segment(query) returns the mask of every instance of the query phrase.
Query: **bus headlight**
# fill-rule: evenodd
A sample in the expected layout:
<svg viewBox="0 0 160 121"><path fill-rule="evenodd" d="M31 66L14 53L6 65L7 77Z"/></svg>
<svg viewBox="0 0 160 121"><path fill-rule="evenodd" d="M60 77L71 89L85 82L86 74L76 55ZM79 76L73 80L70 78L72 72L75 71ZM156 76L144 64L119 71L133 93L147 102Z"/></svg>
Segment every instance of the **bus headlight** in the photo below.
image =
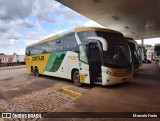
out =
<svg viewBox="0 0 160 121"><path fill-rule="evenodd" d="M108 71L102 71L105 73L109 75L116 76L116 77L127 76L131 74L132 72L132 71L124 73L115 73Z"/></svg>
<svg viewBox="0 0 160 121"><path fill-rule="evenodd" d="M110 75L114 75L114 73L109 71L104 70L103 72Z"/></svg>
<svg viewBox="0 0 160 121"><path fill-rule="evenodd" d="M114 73L109 71L107 71L107 74L112 75L114 75Z"/></svg>

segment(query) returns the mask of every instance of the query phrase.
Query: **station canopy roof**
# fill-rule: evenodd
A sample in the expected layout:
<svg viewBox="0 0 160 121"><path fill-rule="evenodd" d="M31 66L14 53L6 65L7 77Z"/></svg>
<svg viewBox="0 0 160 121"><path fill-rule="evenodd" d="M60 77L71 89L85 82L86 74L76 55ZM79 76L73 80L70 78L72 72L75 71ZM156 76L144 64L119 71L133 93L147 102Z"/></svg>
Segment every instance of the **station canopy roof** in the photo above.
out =
<svg viewBox="0 0 160 121"><path fill-rule="evenodd" d="M160 37L160 0L56 0L59 2L72 9L85 16L102 25L107 28L116 30L122 32L125 36L134 38L135 40L140 39L153 38Z"/></svg>

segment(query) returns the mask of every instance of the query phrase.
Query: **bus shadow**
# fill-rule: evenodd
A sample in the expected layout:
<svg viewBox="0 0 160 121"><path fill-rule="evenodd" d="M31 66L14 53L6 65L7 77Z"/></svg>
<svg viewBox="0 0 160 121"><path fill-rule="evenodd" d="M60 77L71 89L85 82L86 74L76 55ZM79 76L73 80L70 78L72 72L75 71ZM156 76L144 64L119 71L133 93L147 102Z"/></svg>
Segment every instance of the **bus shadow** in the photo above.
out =
<svg viewBox="0 0 160 121"><path fill-rule="evenodd" d="M92 88L95 87L107 88L110 89L119 88L123 87L123 88L128 86L128 84L129 86L131 82L124 82L126 83L122 83L111 85L107 85L105 86L96 84L92 84Z"/></svg>
<svg viewBox="0 0 160 121"><path fill-rule="evenodd" d="M81 88L91 89L95 87L108 88L108 89L121 88L125 88L126 87L127 88L133 86L144 87L142 86L145 86L140 83L133 81L128 81L130 82L121 83L112 85L102 86L104 85L92 84L82 84ZM52 80L57 83L59 82L64 83L69 86L75 86L72 80L62 78L56 77L45 75L40 75L39 79L40 78L47 79L47 80L52 81ZM137 73L136 77L140 76L138 74Z"/></svg>
<svg viewBox="0 0 160 121"><path fill-rule="evenodd" d="M40 75L40 78L52 80L59 82L66 82L72 84L73 84L73 81L71 80L58 77L51 76L45 75Z"/></svg>
<svg viewBox="0 0 160 121"><path fill-rule="evenodd" d="M139 80L143 81L141 80L153 81L151 80L159 81L160 77L160 75L156 73L150 69L145 69L147 70L142 70L149 73L143 73L145 72L141 73L141 72L135 74L133 79Z"/></svg>
<svg viewBox="0 0 160 121"><path fill-rule="evenodd" d="M45 75L40 75L40 77L38 78L48 79L52 81L53 80L56 82L60 82L68 84L74 86L74 84L72 80L62 78L58 77L51 76ZM88 88L86 89L90 88L94 88L90 85L88 84L82 84L83 85L80 87L84 88Z"/></svg>
<svg viewBox="0 0 160 121"><path fill-rule="evenodd" d="M81 87L82 88L91 89L95 87L108 88L115 88L126 87L126 86L131 84L131 82L124 82L126 83L122 83L113 85L109 85L105 86L96 84L85 84L83 83ZM49 79L53 79L54 81L68 83L70 85L75 86L72 80L62 78L50 76L45 75L41 75L42 78L47 79L45 78Z"/></svg>
<svg viewBox="0 0 160 121"><path fill-rule="evenodd" d="M98 85L98 87L103 87L109 89L118 89L116 88L123 89L121 88L126 89L132 89L130 88L138 89L142 89L151 88L151 84L139 82L131 81L123 83L119 84L111 85L104 86Z"/></svg>

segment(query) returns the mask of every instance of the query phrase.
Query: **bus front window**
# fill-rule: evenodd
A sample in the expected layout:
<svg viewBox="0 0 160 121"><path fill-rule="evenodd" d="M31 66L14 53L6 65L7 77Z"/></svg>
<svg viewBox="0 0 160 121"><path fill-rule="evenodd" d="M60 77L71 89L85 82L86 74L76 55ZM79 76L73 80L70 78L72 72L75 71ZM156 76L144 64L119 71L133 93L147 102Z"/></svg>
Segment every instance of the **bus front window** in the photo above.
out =
<svg viewBox="0 0 160 121"><path fill-rule="evenodd" d="M113 47L109 49L107 49L109 50L105 52L104 50L104 58L105 66L113 68L128 68L132 67L132 62L130 54L130 51L128 45L124 42L125 43L121 42L119 43L120 40L118 41L119 40L115 41L114 45L110 47ZM112 43L109 44L109 45L110 46ZM116 40L115 38L114 40Z"/></svg>
<svg viewBox="0 0 160 121"><path fill-rule="evenodd" d="M129 48L130 46L131 53L133 64L134 65L138 65L139 63L139 58L140 58L138 54L138 51L137 51L134 43L130 42L128 42Z"/></svg>

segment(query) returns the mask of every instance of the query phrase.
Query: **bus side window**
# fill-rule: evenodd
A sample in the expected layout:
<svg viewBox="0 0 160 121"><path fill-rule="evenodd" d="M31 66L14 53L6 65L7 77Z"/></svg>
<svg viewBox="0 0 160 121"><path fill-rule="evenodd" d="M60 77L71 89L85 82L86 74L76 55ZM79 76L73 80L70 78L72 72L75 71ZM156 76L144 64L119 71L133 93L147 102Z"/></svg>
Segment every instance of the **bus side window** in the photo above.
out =
<svg viewBox="0 0 160 121"><path fill-rule="evenodd" d="M74 51L78 50L78 45L75 37L74 34L70 34L72 35L69 35L63 38L64 50L65 51Z"/></svg>
<svg viewBox="0 0 160 121"><path fill-rule="evenodd" d="M29 56L31 55L30 48L27 48L26 51L26 55Z"/></svg>
<svg viewBox="0 0 160 121"><path fill-rule="evenodd" d="M79 39L81 40L82 44L88 44L88 40L87 37L91 37L96 36L98 35L93 31L87 31L83 32L78 32Z"/></svg>
<svg viewBox="0 0 160 121"><path fill-rule="evenodd" d="M42 44L41 47L40 47L42 52L40 53L46 54L51 52L51 46L50 48L51 44L50 46L49 42L46 42Z"/></svg>
<svg viewBox="0 0 160 121"><path fill-rule="evenodd" d="M80 61L87 63L88 63L88 51L87 53L88 49L87 46L83 45L80 45L79 48L79 57Z"/></svg>
<svg viewBox="0 0 160 121"><path fill-rule="evenodd" d="M55 41L51 41L50 45L51 43L51 52L56 52L56 42Z"/></svg>
<svg viewBox="0 0 160 121"><path fill-rule="evenodd" d="M58 52L62 52L63 50L63 41L61 40L56 40L56 41L55 45L56 43L55 47L55 51Z"/></svg>
<svg viewBox="0 0 160 121"><path fill-rule="evenodd" d="M30 48L28 51L28 56L30 56L31 55Z"/></svg>

